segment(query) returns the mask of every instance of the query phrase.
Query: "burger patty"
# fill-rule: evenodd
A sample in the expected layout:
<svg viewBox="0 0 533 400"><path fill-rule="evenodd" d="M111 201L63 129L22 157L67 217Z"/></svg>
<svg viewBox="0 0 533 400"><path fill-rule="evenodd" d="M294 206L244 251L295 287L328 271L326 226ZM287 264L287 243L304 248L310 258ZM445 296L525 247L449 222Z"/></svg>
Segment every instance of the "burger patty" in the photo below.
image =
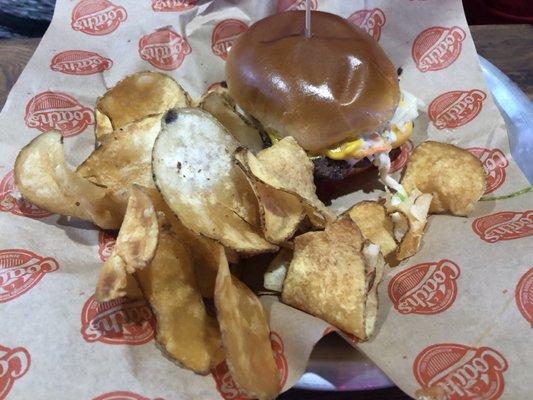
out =
<svg viewBox="0 0 533 400"><path fill-rule="evenodd" d="M320 157L313 160L314 166L314 175L316 181L324 180L339 181L362 170L364 170L372 166L371 161L367 158L362 159L357 164L352 164L344 160L335 160L325 157ZM395 159L401 152L399 148L394 148L389 154L391 161Z"/></svg>
<svg viewBox="0 0 533 400"><path fill-rule="evenodd" d="M357 164L352 164L344 160L336 160L325 157L320 157L313 159L314 167L314 177L316 182L328 180L331 181L340 181L351 175L363 170L365 170L372 166L371 161L367 158L362 159ZM257 120L252 117L252 120L258 129L265 148L272 146L272 142L270 138L266 133L261 124ZM395 159L401 152L399 148L394 148L389 154L391 161Z"/></svg>

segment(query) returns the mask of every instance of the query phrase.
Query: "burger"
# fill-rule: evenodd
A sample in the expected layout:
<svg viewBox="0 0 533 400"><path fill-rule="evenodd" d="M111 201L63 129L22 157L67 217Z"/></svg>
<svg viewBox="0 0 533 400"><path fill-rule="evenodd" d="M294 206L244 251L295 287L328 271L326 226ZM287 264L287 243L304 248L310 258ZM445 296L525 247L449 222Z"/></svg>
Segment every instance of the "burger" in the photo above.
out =
<svg viewBox="0 0 533 400"><path fill-rule="evenodd" d="M417 116L417 98L400 90L397 70L378 43L363 30L340 17L326 12L312 12L312 28L310 37L305 36L305 11L289 11L265 18L255 23L235 41L229 53L226 65L226 80L229 93L243 112L261 124L267 146L287 136L292 136L306 151L315 164L315 176L317 180L341 180L374 162L387 169L388 155L408 140L412 134L414 120Z"/></svg>

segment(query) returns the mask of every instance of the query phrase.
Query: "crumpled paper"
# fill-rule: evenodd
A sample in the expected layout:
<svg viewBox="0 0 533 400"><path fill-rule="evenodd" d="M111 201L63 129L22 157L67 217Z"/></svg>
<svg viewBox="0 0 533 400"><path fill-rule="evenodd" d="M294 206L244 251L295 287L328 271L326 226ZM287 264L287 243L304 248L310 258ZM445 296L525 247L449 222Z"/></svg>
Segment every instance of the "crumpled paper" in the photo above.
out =
<svg viewBox="0 0 533 400"><path fill-rule="evenodd" d="M63 132L69 164L78 165L94 148L94 105L97 97L126 75L142 70L164 71L174 77L196 99L211 85L224 79L224 61L235 37L254 21L284 9L303 8L304 0L256 1L134 0L58 0L52 24L9 96L0 119L0 399L113 399L181 399L242 398L233 384L224 363L213 369L213 375L202 377L180 368L164 357L154 344L154 316L144 301L115 301L98 306L93 297L99 266L110 253L113 236L86 223L52 215L21 200L13 183L12 169L18 150L41 132L54 128ZM375 339L354 345L377 364L404 391L412 396L433 392L450 399L526 399L533 391L530 375L532 370L533 278L531 250L533 243L533 194L522 190L530 186L510 155L505 125L483 80L474 46L459 0L433 1L370 1L311 0L314 9L336 13L363 27L376 38L396 65L401 68L401 86L421 99L424 111L417 122L412 144L428 139L449 142L469 149L482 160L488 174L486 200L479 203L471 217L432 216L419 254L388 270L380 289L381 306ZM333 328L324 322L281 303L274 296L261 298L269 312L273 347L286 390L300 378L314 344ZM331 208L341 212L360 199L379 196L379 190L368 193L346 193L333 200ZM412 146L407 143L393 168L400 172Z"/></svg>

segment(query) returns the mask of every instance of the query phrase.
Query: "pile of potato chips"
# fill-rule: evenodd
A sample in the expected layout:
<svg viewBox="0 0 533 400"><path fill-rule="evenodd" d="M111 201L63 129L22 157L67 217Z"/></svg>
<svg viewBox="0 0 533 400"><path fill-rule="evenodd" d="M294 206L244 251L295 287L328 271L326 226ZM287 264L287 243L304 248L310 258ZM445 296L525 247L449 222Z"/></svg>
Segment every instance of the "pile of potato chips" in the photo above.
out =
<svg viewBox="0 0 533 400"><path fill-rule="evenodd" d="M337 217L316 197L312 161L294 139L288 136L264 150L258 122L240 113L223 86L208 92L196 104L169 75L143 71L125 78L96 101L95 151L73 172L65 162L60 132L42 133L21 150L15 165L16 184L25 199L48 211L89 221L103 229L119 229L116 245L109 259L102 266L95 297L102 302L122 297L147 298L157 318L157 340L163 352L184 367L203 375L225 358L233 379L243 394L260 399L275 398L280 388L280 379L271 348L268 321L257 295L232 272L246 269L247 274L265 276L260 290L279 294L283 302L320 318L363 341L372 336L378 312L377 290L387 262L392 265L417 253L429 214L446 212L465 216L484 193L485 175L481 163L470 153L452 145L428 141L414 149L401 182L407 193L388 194L387 198L361 202ZM266 272L249 261L266 252L272 256ZM216 308L216 317L206 311L206 303L213 300Z"/></svg>

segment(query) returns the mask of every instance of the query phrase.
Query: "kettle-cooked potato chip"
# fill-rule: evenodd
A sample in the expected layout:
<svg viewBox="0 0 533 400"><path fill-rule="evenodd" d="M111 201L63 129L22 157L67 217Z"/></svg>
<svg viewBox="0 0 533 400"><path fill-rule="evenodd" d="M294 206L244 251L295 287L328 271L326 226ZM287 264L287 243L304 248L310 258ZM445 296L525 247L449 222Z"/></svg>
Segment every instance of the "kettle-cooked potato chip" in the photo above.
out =
<svg viewBox="0 0 533 400"><path fill-rule="evenodd" d="M152 203L150 196L138 185L133 185L130 191L130 197L122 225L116 240L115 248L117 253L125 263L125 268L127 272L132 273L147 266L152 261L157 244L158 230L158 223L156 211Z"/></svg>
<svg viewBox="0 0 533 400"><path fill-rule="evenodd" d="M161 114L150 116L128 124L116 130L105 137L99 147L91 153L88 157L77 169L77 174L97 184L113 191L114 197L126 203L128 198L128 191L132 184L138 184L147 188L155 187L152 176L151 165L152 148L161 126Z"/></svg>
<svg viewBox="0 0 533 400"><path fill-rule="evenodd" d="M137 279L145 296L153 309L157 321L156 340L162 347L165 353L181 365L200 374L207 374L212 366L221 361L223 357L218 325L215 318L208 315L201 295L196 280L193 262L186 246L181 243L178 235L172 231L171 225L166 221L161 224L158 245L153 259L149 266L136 272Z"/></svg>
<svg viewBox="0 0 533 400"><path fill-rule="evenodd" d="M450 144L428 141L416 147L409 159L401 182L408 194L416 188L422 192L431 194L433 198L429 211L431 213L442 213L449 212L454 215L465 216L471 212L475 204L481 197L485 190L485 174L483 166L479 159L468 151Z"/></svg>
<svg viewBox="0 0 533 400"><path fill-rule="evenodd" d="M125 204L118 202L107 189L98 186L86 179L79 176L68 167L65 161L61 134L56 131L49 131L38 136L22 149L17 157L14 170L16 186L25 199L41 208L50 212L82 219L93 223L103 229L118 229L121 224L125 210Z"/></svg>
<svg viewBox="0 0 533 400"><path fill-rule="evenodd" d="M367 276L367 296L365 304L366 311L365 316L365 339L369 338L373 335L377 320L379 307L378 288L383 278L385 267L385 260L378 245L366 240L363 244L362 254L365 259L365 269Z"/></svg>
<svg viewBox="0 0 533 400"><path fill-rule="evenodd" d="M263 143L258 129L248 120L236 111L236 107L234 102L227 93L227 90L213 90L204 95L200 102L199 107L205 110L213 115L228 131L241 145L249 149L255 154L263 149Z"/></svg>
<svg viewBox="0 0 533 400"><path fill-rule="evenodd" d="M116 253L112 253L111 255L101 267L95 293L96 300L100 302L104 302L123 297L126 297L130 299L143 299L144 297L134 276L126 271L124 261Z"/></svg>
<svg viewBox="0 0 533 400"><path fill-rule="evenodd" d="M232 136L208 113L200 109L179 109L169 111L164 117L161 131L157 138L153 149L152 166L155 184L169 207L186 227L195 232L217 240L225 246L244 254L248 255L274 251L278 248L264 239L258 229L259 224L257 200L246 178L233 162L232 155L238 144Z"/></svg>
<svg viewBox="0 0 533 400"><path fill-rule="evenodd" d="M412 256L418 251L427 221L428 211L432 202L432 195L427 193L422 193L415 189L409 193L409 195L399 203L393 205L390 198L387 199L386 206L394 225L394 233L398 238L399 244L395 254L396 260L400 261Z"/></svg>
<svg viewBox="0 0 533 400"><path fill-rule="evenodd" d="M249 151L241 147L235 154L235 158L238 165L247 177L250 184L254 191L258 202L261 225L265 237L269 242L281 245L286 244L293 236L305 216L304 209L299 198L291 193L276 189L263 183L254 176L244 164L245 157L242 152Z"/></svg>
<svg viewBox="0 0 533 400"><path fill-rule="evenodd" d="M227 250L221 244L214 240L194 232L185 227L168 206L157 189L144 189L150 196L156 210L163 213L170 224L180 243L184 244L188 249L193 261L198 284L202 297L212 299L214 295L214 289L217 271L220 262L219 252Z"/></svg>
<svg viewBox="0 0 533 400"><path fill-rule="evenodd" d="M97 109L93 112L95 113L95 132L94 130L95 136L95 147L98 147L101 142L105 136L113 131L113 127L109 118L104 114Z"/></svg>
<svg viewBox="0 0 533 400"><path fill-rule="evenodd" d="M282 301L290 305L322 319L362 340L366 340L373 330L377 301L369 295L379 282L381 274L376 271L376 265L368 265L362 253L363 245L363 238L356 224L346 216L326 226L325 231L309 232L296 237L294 253L283 286Z"/></svg>
<svg viewBox="0 0 533 400"><path fill-rule="evenodd" d="M188 95L178 83L168 75L157 72L144 71L130 75L120 81L97 100L96 110L108 117L112 126L115 130L129 123L150 115L164 113L170 108L187 107L190 103ZM97 124L97 133L102 129ZM103 136L97 137L100 142ZM104 118L100 118L101 122L105 122Z"/></svg>
<svg viewBox="0 0 533 400"><path fill-rule="evenodd" d="M289 193L277 190L264 184L260 181L256 181L252 184L255 190L260 208L261 222L264 236L268 241L279 245L283 245L291 239L305 215L302 205L298 198Z"/></svg>
<svg viewBox="0 0 533 400"><path fill-rule="evenodd" d="M286 137L272 146L261 151L255 156L249 151L241 150L235 155L242 167L246 167L251 175L261 182L278 190L295 195L302 201L305 210L312 224L317 227L324 227L326 223L335 220L335 215L317 198L313 175L313 164L305 152L292 137Z"/></svg>
<svg viewBox="0 0 533 400"><path fill-rule="evenodd" d="M397 245L394 239L393 232L393 224L387 213L387 211L383 204L373 201L362 201L354 206L345 213L356 223L364 237L376 244L379 245L382 253L385 257L396 249Z"/></svg>
<svg viewBox="0 0 533 400"><path fill-rule="evenodd" d="M393 211L389 213L389 215L393 224L393 234L396 242L400 243L405 235L409 229L409 220L405 214L401 211L397 210L398 211Z"/></svg>
<svg viewBox="0 0 533 400"><path fill-rule="evenodd" d="M118 234L116 242L110 257L102 266L95 294L98 301L102 302L126 296L130 297L138 290L131 274L136 270L146 267L153 259L157 246L159 230L156 212L149 196L138 186L134 185L131 189L130 196L123 222Z"/></svg>
<svg viewBox="0 0 533 400"><path fill-rule="evenodd" d="M248 287L231 275L226 261L220 264L216 281L215 294L215 304L222 337L222 341L226 354L226 359L230 373L236 385L243 393L251 398L266 399L274 399L278 394L280 387L280 378L273 354L269 337L269 328L263 308L258 298Z"/></svg>

